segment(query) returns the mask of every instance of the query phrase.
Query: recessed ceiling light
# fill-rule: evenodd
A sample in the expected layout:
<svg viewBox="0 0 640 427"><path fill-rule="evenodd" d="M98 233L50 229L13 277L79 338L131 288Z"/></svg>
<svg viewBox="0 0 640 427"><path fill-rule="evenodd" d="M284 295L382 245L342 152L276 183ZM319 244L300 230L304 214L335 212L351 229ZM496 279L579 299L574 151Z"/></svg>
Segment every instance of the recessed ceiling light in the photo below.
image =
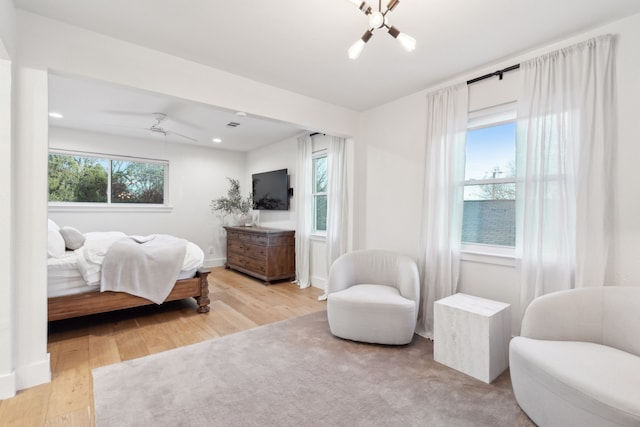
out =
<svg viewBox="0 0 640 427"><path fill-rule="evenodd" d="M221 143L222 141L222 139L218 138L214 138L211 140L215 143Z"/></svg>
<svg viewBox="0 0 640 427"><path fill-rule="evenodd" d="M53 118L57 118L60 119L64 117L61 113L55 112L51 112L50 111L49 116Z"/></svg>
<svg viewBox="0 0 640 427"><path fill-rule="evenodd" d="M237 116L241 117L245 117L247 114L248 113L241 111L239 111L235 113Z"/></svg>

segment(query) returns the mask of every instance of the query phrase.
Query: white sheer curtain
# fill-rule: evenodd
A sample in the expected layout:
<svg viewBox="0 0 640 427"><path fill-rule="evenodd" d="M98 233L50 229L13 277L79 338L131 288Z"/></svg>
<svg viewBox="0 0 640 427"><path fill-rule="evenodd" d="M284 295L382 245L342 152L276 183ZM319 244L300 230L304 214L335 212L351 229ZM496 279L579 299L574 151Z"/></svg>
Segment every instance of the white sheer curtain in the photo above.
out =
<svg viewBox="0 0 640 427"><path fill-rule="evenodd" d="M521 63L522 84L518 102L518 238L517 247L521 261L521 305L522 311L536 297L550 292L577 287L604 285L611 217L612 160L616 141L616 114L613 41L611 36L603 36Z"/></svg>
<svg viewBox="0 0 640 427"><path fill-rule="evenodd" d="M467 84L459 84L427 95L427 131L425 177L422 222L420 232L420 247L418 255L418 263L421 280L421 291L418 324L416 330L419 334L433 339L433 306L435 301L456 292L459 277L460 243L462 223L465 146L468 104Z"/></svg>
<svg viewBox="0 0 640 427"><path fill-rule="evenodd" d="M298 136L298 148L297 171L295 194L296 202L296 212L297 222L295 244L296 270L296 281L301 288L305 288L310 286L310 237L312 225L312 141L309 135Z"/></svg>
<svg viewBox="0 0 640 427"><path fill-rule="evenodd" d="M348 198L346 164L346 142L345 138L337 137L330 137L327 159L327 172L328 178L327 201L326 257L327 265L327 277L331 265L339 256L345 253L347 249L348 229Z"/></svg>

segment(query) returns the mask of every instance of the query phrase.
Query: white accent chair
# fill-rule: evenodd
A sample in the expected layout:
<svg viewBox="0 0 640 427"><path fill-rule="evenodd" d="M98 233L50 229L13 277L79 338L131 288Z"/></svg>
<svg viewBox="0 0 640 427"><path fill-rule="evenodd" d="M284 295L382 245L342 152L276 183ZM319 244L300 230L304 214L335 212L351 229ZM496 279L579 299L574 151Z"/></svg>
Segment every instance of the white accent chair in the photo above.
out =
<svg viewBox="0 0 640 427"><path fill-rule="evenodd" d="M547 294L534 300L525 311L520 337L511 339L509 357L512 385L517 402L533 421L541 427L554 426L640 426L640 287L606 287L584 288Z"/></svg>
<svg viewBox="0 0 640 427"><path fill-rule="evenodd" d="M415 330L418 312L419 288L419 278L416 262L409 257L385 250L362 250L345 254L336 260L330 269L327 293L327 314L331 333L338 337L351 340L372 343L395 345L408 344L412 340Z"/></svg>

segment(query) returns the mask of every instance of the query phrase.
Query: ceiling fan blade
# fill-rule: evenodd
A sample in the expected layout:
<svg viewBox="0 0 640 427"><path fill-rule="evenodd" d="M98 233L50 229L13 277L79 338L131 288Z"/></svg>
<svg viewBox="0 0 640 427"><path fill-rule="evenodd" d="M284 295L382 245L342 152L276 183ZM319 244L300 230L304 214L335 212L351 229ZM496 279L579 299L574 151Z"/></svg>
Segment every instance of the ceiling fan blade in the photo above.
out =
<svg viewBox="0 0 640 427"><path fill-rule="evenodd" d="M189 140L193 142L198 142L198 140L188 136L175 132L167 130L166 129L166 134L169 135L175 135Z"/></svg>
<svg viewBox="0 0 640 427"><path fill-rule="evenodd" d="M149 128L145 128L137 126L133 126L117 124L109 123L103 123L102 125L110 127L114 127L126 129L143 130L149 130Z"/></svg>

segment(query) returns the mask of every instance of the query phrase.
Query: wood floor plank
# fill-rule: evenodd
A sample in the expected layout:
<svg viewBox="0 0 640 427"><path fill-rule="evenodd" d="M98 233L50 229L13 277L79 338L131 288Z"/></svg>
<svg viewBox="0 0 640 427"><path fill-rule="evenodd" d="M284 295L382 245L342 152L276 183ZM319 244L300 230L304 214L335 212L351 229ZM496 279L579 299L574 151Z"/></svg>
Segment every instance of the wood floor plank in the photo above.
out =
<svg viewBox="0 0 640 427"><path fill-rule="evenodd" d="M57 368L52 373L51 389L47 414L47 418L53 418L91 406L93 401L92 394L93 385L89 365L89 336L74 337L64 341L60 341Z"/></svg>
<svg viewBox="0 0 640 427"><path fill-rule="evenodd" d="M91 408L92 407L88 406L87 407L58 416L46 420L45 427L86 427L94 425L94 419Z"/></svg>
<svg viewBox="0 0 640 427"><path fill-rule="evenodd" d="M119 354L120 360L124 361L145 356L150 354L143 338L139 334L139 329L127 329L116 332L115 340Z"/></svg>
<svg viewBox="0 0 640 427"><path fill-rule="evenodd" d="M1 414L0 423L3 427L41 427L46 423L47 412L52 384L50 383L34 387L27 390L19 391L16 396L10 399L3 401L4 410Z"/></svg>
<svg viewBox="0 0 640 427"><path fill-rule="evenodd" d="M117 345L117 341L115 337L110 335L109 336L91 335L89 338L89 368L92 369L103 366L120 362L122 361Z"/></svg>
<svg viewBox="0 0 640 427"><path fill-rule="evenodd" d="M242 331L266 324L326 309L325 303L316 300L324 292L316 288L299 289L294 283L282 282L267 286L251 277L222 268L213 268L209 276L211 311L206 314L195 313L197 305L191 298L164 304L53 322L49 323L49 337L48 350L50 354L52 377L51 383L20 391L16 397L0 402L0 426L23 427L94 426L93 387L91 369Z"/></svg>

